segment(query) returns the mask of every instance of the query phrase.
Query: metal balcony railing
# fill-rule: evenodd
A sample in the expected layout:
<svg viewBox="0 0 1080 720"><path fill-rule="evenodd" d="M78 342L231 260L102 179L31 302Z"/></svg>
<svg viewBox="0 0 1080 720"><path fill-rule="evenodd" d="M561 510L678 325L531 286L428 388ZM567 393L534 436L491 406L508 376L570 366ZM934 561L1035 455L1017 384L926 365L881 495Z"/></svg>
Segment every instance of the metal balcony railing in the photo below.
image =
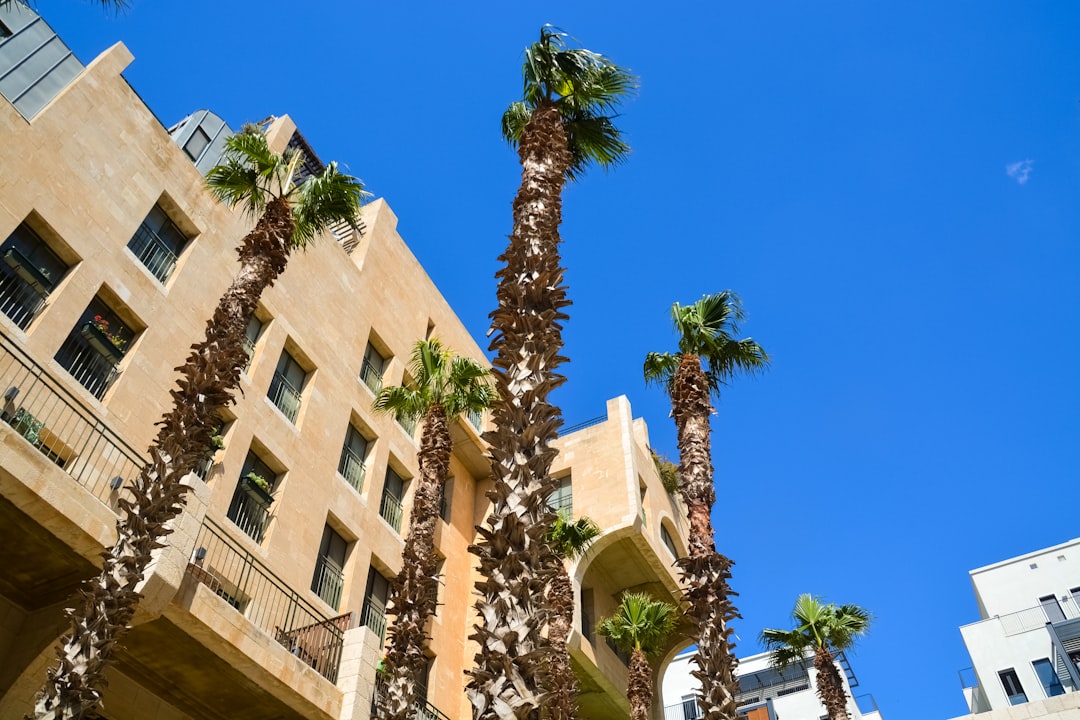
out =
<svg viewBox="0 0 1080 720"><path fill-rule="evenodd" d="M141 454L110 429L85 404L6 336L0 334L0 418L27 441L106 505L111 507L121 487L136 476L145 462Z"/></svg>
<svg viewBox="0 0 1080 720"><path fill-rule="evenodd" d="M228 518L246 534L258 543L261 543L270 519L270 505L247 490L242 479L235 492L227 514Z"/></svg>
<svg viewBox="0 0 1080 720"><path fill-rule="evenodd" d="M362 458L358 455L349 447L343 447L343 451L341 461L339 467L339 474L358 492L362 492L365 470L365 465Z"/></svg>
<svg viewBox="0 0 1080 720"><path fill-rule="evenodd" d="M1059 622L1080 617L1080 609L1077 602L1068 601L1063 603L1047 606L1042 605L1007 614L995 616L969 625L974 625L995 621L999 622L1005 635L1011 636L1043 628L1049 622Z"/></svg>
<svg viewBox="0 0 1080 720"><path fill-rule="evenodd" d="M312 590L329 605L335 609L339 609L344 584L343 577L343 570L331 559L321 555L317 560L312 586Z"/></svg>
<svg viewBox="0 0 1080 720"><path fill-rule="evenodd" d="M351 624L351 614L330 617L305 600L299 592L290 587L228 535L219 525L208 517L200 530L193 557L187 568L188 574L207 586L258 627L330 681L336 682L341 656L344 634Z"/></svg>
<svg viewBox="0 0 1080 720"><path fill-rule="evenodd" d="M360 378L374 393L378 393L381 389L382 385L382 371L376 368L370 361L365 358L360 373Z"/></svg>
<svg viewBox="0 0 1080 720"><path fill-rule="evenodd" d="M0 264L0 312L7 316L21 329L25 330L39 310L44 306L47 295L47 280L15 248L9 248L3 255L4 263Z"/></svg>
<svg viewBox="0 0 1080 720"><path fill-rule="evenodd" d="M89 323L87 323L76 332L71 333L61 346L56 355L57 362L69 372L73 378L86 388L94 397L101 399L119 373L117 364L123 353Z"/></svg>
<svg viewBox="0 0 1080 720"><path fill-rule="evenodd" d="M696 700L687 700L680 703L666 706L664 708L664 720L697 720L704 716Z"/></svg>
<svg viewBox="0 0 1080 720"><path fill-rule="evenodd" d="M361 614L360 624L367 627L379 636L381 642L385 641L386 626L385 603L377 598L369 595L365 598Z"/></svg>
<svg viewBox="0 0 1080 720"><path fill-rule="evenodd" d="M401 529L401 523L403 514L401 500L384 491L382 497L380 505L380 515L399 533Z"/></svg>
<svg viewBox="0 0 1080 720"><path fill-rule="evenodd" d="M482 430L483 414L481 411L471 411L473 410L467 412L467 416L468 420L479 433Z"/></svg>
<svg viewBox="0 0 1080 720"><path fill-rule="evenodd" d="M284 375L276 372L269 387L268 396L277 408L294 424L299 411L301 400L300 391L293 386Z"/></svg>
<svg viewBox="0 0 1080 720"><path fill-rule="evenodd" d="M397 416L396 418L398 423L410 437L414 436L417 424L416 418L408 416Z"/></svg>
<svg viewBox="0 0 1080 720"><path fill-rule="evenodd" d="M580 430L600 424L607 420L607 415L603 415L569 426L565 426L559 430L559 435L564 436Z"/></svg>
<svg viewBox="0 0 1080 720"><path fill-rule="evenodd" d="M248 360L244 367L245 373L249 367L255 351L255 341L246 335L245 336L242 345Z"/></svg>
<svg viewBox="0 0 1080 720"><path fill-rule="evenodd" d="M142 223L127 246L149 271L162 283L166 282L176 266L177 256L167 244L152 230L146 225Z"/></svg>
<svg viewBox="0 0 1080 720"><path fill-rule="evenodd" d="M413 705L416 720L451 720L448 715L426 700L419 700ZM375 718L376 712L375 710L379 695L377 690L371 702L371 716Z"/></svg>

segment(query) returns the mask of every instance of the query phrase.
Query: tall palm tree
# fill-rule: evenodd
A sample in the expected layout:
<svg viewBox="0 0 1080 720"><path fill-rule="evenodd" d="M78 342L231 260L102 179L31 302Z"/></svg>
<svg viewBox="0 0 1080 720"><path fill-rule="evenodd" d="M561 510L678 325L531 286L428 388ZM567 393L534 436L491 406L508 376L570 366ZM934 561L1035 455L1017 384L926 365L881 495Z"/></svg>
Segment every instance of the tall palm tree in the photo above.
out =
<svg viewBox="0 0 1080 720"><path fill-rule="evenodd" d="M688 555L678 560L697 649L693 659L698 667L690 673L701 682L699 703L707 720L735 720L737 712L734 697L738 688L734 673L737 662L732 651L730 620L738 616L729 585L732 561L716 551L711 515L715 497L710 435L711 397L738 372L754 372L768 365L768 355L753 339L735 339L745 315L739 298L728 289L684 307L675 302L671 311L678 338L678 353L649 353L644 364L645 381L662 385L671 398L679 451L679 490L687 508L689 522Z"/></svg>
<svg viewBox="0 0 1080 720"><path fill-rule="evenodd" d="M548 642L551 648L547 678L551 699L546 703L549 720L567 720L576 717L577 706L576 699L578 688L577 678L572 669L567 643L573 623L574 607L573 587L569 574L563 561L580 558L602 531L594 521L587 517L579 518L576 522L566 511L560 511L555 521L550 527L547 540L552 551L561 561L547 589L547 603L551 613L548 630Z"/></svg>
<svg viewBox="0 0 1080 720"><path fill-rule="evenodd" d="M630 655L627 695L630 705L630 720L648 720L653 691L652 672L648 657L659 651L664 641L674 628L678 620L676 606L654 599L646 593L624 593L614 614L600 622L597 629L600 634L609 638Z"/></svg>
<svg viewBox="0 0 1080 720"><path fill-rule="evenodd" d="M569 304L559 255L562 187L567 179L577 178L591 163L610 168L624 159L629 149L608 115L635 87L635 77L597 53L567 47L565 35L545 25L538 41L525 50L523 100L510 106L503 118L503 135L518 151L522 169L521 185L513 204L514 225L506 251L498 258L506 265L496 273L498 308L490 314L494 371L498 399L493 412L494 430L484 435L491 449L494 485L489 495L494 505L471 551L479 557L479 621L471 638L479 645L468 689L477 720L536 717L543 698L541 674L547 652L543 632L547 620L545 589L559 562L544 541L553 516L544 499L555 488L549 471L557 450L550 446L562 422L559 408L548 402L549 393L566 379L555 371L563 361L561 327Z"/></svg>
<svg viewBox="0 0 1080 720"><path fill-rule="evenodd" d="M409 373L414 380L410 386L388 386L381 389L374 401L374 410L394 414L400 418L423 418L421 444L418 455L420 474L415 490L407 537L402 554L402 570L391 584L388 613L396 618L391 627L389 647L383 665L385 682L379 692L378 717L382 720L405 720L414 717L418 686L426 666L425 649L428 641L424 624L436 614L438 560L434 544L434 536L450 462L452 445L450 422L463 413L481 411L490 407L495 393L488 382L489 370L473 360L456 356L436 339L417 341L409 363Z"/></svg>
<svg viewBox="0 0 1080 720"><path fill-rule="evenodd" d="M285 268L289 254L295 247L303 247L332 223L355 220L364 190L358 179L339 173L334 163L297 186L293 181L302 158L299 153L273 154L263 133L254 127L229 138L223 162L208 174L207 185L213 195L230 206L241 205L247 213L258 218L252 231L243 238L238 250L240 269L207 323L205 338L193 346L172 392L173 406L157 423L161 428L148 453L151 459L127 488L130 498L121 498L116 543L104 553L103 571L84 585L71 616L71 628L58 649L58 664L49 669L47 682L36 698L32 718L56 720L92 716L100 701L104 670L112 660L116 644L127 632L139 598L135 588L142 579L153 550L162 547L170 529L165 526L181 512L185 501L183 479L205 456L220 423L219 411L231 403L247 358L243 348L246 327L260 297Z"/></svg>
<svg viewBox="0 0 1080 720"><path fill-rule="evenodd" d="M856 605L844 605L826 604L810 594L801 594L796 602L791 615L797 626L791 630L765 629L760 636L762 644L772 653L772 663L781 670L793 662L803 662L812 651L817 672L817 693L828 713L830 720L848 720L847 697L841 676L835 661L835 653L851 649L857 639L867 634L872 618L868 611Z"/></svg>

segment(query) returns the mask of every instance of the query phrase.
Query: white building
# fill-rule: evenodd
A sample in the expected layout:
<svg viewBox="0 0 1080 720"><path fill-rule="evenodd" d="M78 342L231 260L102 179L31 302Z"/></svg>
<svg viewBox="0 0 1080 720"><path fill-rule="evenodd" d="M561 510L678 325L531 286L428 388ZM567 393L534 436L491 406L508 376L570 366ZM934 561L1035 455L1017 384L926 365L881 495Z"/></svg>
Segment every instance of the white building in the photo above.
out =
<svg viewBox="0 0 1080 720"><path fill-rule="evenodd" d="M739 717L748 720L819 720L827 718L827 713L816 692L816 673L809 658L804 665L792 664L782 672L772 667L768 652L740 659L737 671L740 691L736 698L739 708ZM672 660L663 678L662 689L664 720L693 720L702 716L695 699L699 683L690 673L693 650L687 650ZM849 701L848 711L852 720L882 720L871 695L859 696L859 703L853 698L852 687L858 687L858 682L842 652L837 659Z"/></svg>
<svg viewBox="0 0 1080 720"><path fill-rule="evenodd" d="M972 671L964 681L964 691L971 715L995 710L995 718L1080 718L1080 671L1080 538L1065 543L973 570L969 573L982 619L959 629L972 661Z"/></svg>

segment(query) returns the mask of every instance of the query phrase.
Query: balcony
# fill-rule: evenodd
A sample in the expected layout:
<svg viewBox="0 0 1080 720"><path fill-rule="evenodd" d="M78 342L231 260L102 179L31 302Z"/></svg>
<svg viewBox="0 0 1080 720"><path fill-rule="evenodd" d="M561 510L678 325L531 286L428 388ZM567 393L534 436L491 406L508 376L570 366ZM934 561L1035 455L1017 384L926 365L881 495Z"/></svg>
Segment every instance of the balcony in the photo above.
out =
<svg viewBox="0 0 1080 720"><path fill-rule="evenodd" d="M476 410L471 410L467 412L467 418L469 422L477 432L482 432L483 412Z"/></svg>
<svg viewBox="0 0 1080 720"><path fill-rule="evenodd" d="M395 531L400 532L403 512L401 500L391 494L384 491L380 505L380 515Z"/></svg>
<svg viewBox="0 0 1080 720"><path fill-rule="evenodd" d="M257 559L248 552L208 517L200 530L193 559L186 568L188 575L205 585L255 625L331 682L336 682L341 657L344 634L351 622L351 614L331 618L303 599L300 592L288 586Z"/></svg>
<svg viewBox="0 0 1080 720"><path fill-rule="evenodd" d="M138 229L128 245L129 249L155 277L162 283L166 282L175 268L177 260L177 256L169 246L152 230L144 223Z"/></svg>
<svg viewBox="0 0 1080 720"><path fill-rule="evenodd" d="M312 584L312 590L329 605L335 609L339 609L344 585L343 576L343 571L334 560L324 556L320 556L316 564L315 573Z"/></svg>
<svg viewBox="0 0 1080 720"><path fill-rule="evenodd" d="M365 475L365 465L362 459L352 450L348 447L344 447L341 461L339 469L339 474L358 492L362 491L364 475Z"/></svg>
<svg viewBox="0 0 1080 720"><path fill-rule="evenodd" d="M268 392L268 396L272 403L294 424L298 415L301 399L299 390L292 385L283 374L276 372L275 373Z"/></svg>
<svg viewBox="0 0 1080 720"><path fill-rule="evenodd" d="M4 264L0 266L0 312L7 316L21 329L25 330L44 304L52 285L51 281L20 252L15 248L9 248L3 255Z"/></svg>
<svg viewBox="0 0 1080 720"><path fill-rule="evenodd" d="M382 371L369 361L366 357L363 362L360 374L360 378L369 388L373 393L377 393L381 390L382 384Z"/></svg>
<svg viewBox="0 0 1080 720"><path fill-rule="evenodd" d="M93 412L58 380L36 363L11 340L0 333L0 388L6 389L0 401L0 418L47 458L62 469L107 506L112 506L121 487L136 476L144 464L142 456L102 422Z"/></svg>
<svg viewBox="0 0 1080 720"><path fill-rule="evenodd" d="M413 707L415 720L451 720L448 715L426 700L418 700ZM375 709L378 697L377 694L372 700L371 717L375 718L376 714Z"/></svg>
<svg viewBox="0 0 1080 720"><path fill-rule="evenodd" d="M257 543L261 543L270 519L270 508L274 498L247 477L243 477L239 481L227 514L227 517Z"/></svg>
<svg viewBox="0 0 1080 720"><path fill-rule="evenodd" d="M87 323L68 336L56 354L56 361L67 370L75 380L85 387L94 397L100 400L119 373L117 365L124 353L112 340L91 323Z"/></svg>
<svg viewBox="0 0 1080 720"><path fill-rule="evenodd" d="M361 614L360 625L368 627L373 632L380 638L380 643L385 641L386 625L387 625L385 613L385 601L369 594L365 599Z"/></svg>
<svg viewBox="0 0 1080 720"><path fill-rule="evenodd" d="M409 416L397 416L396 419L401 428L403 429L410 438L414 437L417 424L416 418Z"/></svg>

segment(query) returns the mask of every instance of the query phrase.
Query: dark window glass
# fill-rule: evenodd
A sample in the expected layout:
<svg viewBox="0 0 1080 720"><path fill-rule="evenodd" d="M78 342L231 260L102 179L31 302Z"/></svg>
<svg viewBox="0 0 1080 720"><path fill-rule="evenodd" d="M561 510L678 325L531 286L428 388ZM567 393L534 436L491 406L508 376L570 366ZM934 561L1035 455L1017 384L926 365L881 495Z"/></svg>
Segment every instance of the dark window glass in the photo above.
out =
<svg viewBox="0 0 1080 720"><path fill-rule="evenodd" d="M675 559L679 557L674 541L666 527L665 528L662 524L660 529L662 542Z"/></svg>
<svg viewBox="0 0 1080 720"><path fill-rule="evenodd" d="M197 162L210 142L210 136L200 127L196 127L191 136L185 144L183 148L185 152L193 162Z"/></svg>
<svg viewBox="0 0 1080 720"><path fill-rule="evenodd" d="M307 373L289 352L283 350L268 392L268 396L271 400L291 422L295 422L300 408L301 392Z"/></svg>
<svg viewBox="0 0 1080 720"><path fill-rule="evenodd" d="M343 571L348 543L335 531L330 526L325 526L311 586L312 590L318 594L324 601L336 610L339 608L343 587Z"/></svg>
<svg viewBox="0 0 1080 720"><path fill-rule="evenodd" d="M1065 690L1055 670L1052 662L1048 659L1044 658L1033 662L1033 666L1047 696L1052 697L1065 694Z"/></svg>
<svg viewBox="0 0 1080 720"><path fill-rule="evenodd" d="M26 223L21 223L0 247L0 310L22 329L26 328L37 313L44 305L46 299L59 280L69 268Z"/></svg>
<svg viewBox="0 0 1080 720"><path fill-rule="evenodd" d="M1054 594L1038 598L1040 603L1043 608L1049 621L1054 623L1062 621L1066 618Z"/></svg>
<svg viewBox="0 0 1080 720"><path fill-rule="evenodd" d="M245 328L244 350L248 357L248 364L245 369L250 366L250 361L254 354L256 341L257 341L263 326L263 322L253 315Z"/></svg>
<svg viewBox="0 0 1080 720"><path fill-rule="evenodd" d="M550 508L556 512L563 512L568 516L573 517L573 502L571 478L568 476L560 480L559 485L548 497L547 502Z"/></svg>
<svg viewBox="0 0 1080 720"><path fill-rule="evenodd" d="M57 362L98 399L102 398L118 374L118 364L130 346L135 334L101 299L94 298L79 319L55 355Z"/></svg>
<svg viewBox="0 0 1080 720"><path fill-rule="evenodd" d="M178 256L188 240L159 206L155 205L129 242L128 247L152 274L161 282L165 282L171 275L175 267Z"/></svg>
<svg viewBox="0 0 1080 720"><path fill-rule="evenodd" d="M368 447L368 441L350 424L347 430L338 467L338 473L350 483L359 493L362 489L362 485L365 469L365 463Z"/></svg>
<svg viewBox="0 0 1080 720"><path fill-rule="evenodd" d="M1011 705L1016 705L1028 702L1024 692L1017 675L1013 669L998 672L1003 687Z"/></svg>

